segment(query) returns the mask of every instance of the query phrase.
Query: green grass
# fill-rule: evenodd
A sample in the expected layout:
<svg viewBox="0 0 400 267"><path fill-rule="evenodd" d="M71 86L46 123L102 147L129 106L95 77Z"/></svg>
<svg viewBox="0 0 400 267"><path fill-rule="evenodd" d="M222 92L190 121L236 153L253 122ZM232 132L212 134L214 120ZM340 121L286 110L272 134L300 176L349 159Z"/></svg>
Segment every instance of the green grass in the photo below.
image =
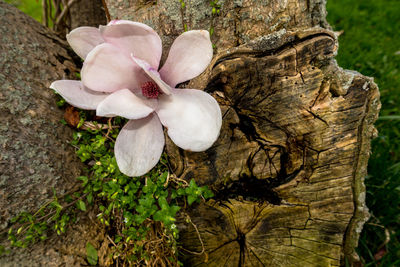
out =
<svg viewBox="0 0 400 267"><path fill-rule="evenodd" d="M38 21L41 22L42 13L41 8L41 1L37 0L5 0L5 2L10 4L18 8L25 13L28 14Z"/></svg>
<svg viewBox="0 0 400 267"><path fill-rule="evenodd" d="M373 141L371 157L368 170L369 174L366 179L367 191L367 204L373 217L365 226L361 236L358 250L360 255L367 266L400 266L400 180L400 118L395 115L400 115L400 0L327 0L328 20L336 31L344 30L339 39L339 52L337 59L340 65L345 68L356 70L365 75L374 77L380 89L382 106L380 117L376 124L380 136ZM382 259L376 261L373 256L380 250L385 253ZM386 243L385 228L390 237L390 242Z"/></svg>

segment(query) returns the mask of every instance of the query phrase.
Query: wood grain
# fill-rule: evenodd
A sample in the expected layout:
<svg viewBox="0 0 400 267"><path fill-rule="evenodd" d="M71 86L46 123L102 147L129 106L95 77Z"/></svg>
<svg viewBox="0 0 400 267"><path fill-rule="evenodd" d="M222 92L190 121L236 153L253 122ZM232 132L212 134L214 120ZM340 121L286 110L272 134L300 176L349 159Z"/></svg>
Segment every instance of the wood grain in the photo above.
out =
<svg viewBox="0 0 400 267"><path fill-rule="evenodd" d="M358 168L361 157L367 157L369 147L362 147L362 143L369 142L374 130L371 124L376 118L379 105L379 92L372 80L353 72L344 71L337 66L333 58L337 46L333 33L315 31L289 34L280 38L291 41L271 50L255 51L246 46L238 47L235 51L216 58L205 79L208 83L205 90L213 94L219 100L224 116L221 135L213 147L203 153L195 153L179 150L170 142L167 149L174 155L171 159L179 175L186 179L195 178L198 183L210 186L216 193L215 199L194 208L188 213L199 230L206 249L207 258L188 253L184 256L185 262L191 266L301 266L306 264L314 266L339 266L345 252L346 235L357 229L351 227L358 215L366 217L365 210L359 204L354 188L361 183ZM193 228L181 224L181 240L187 250L201 251L200 243Z"/></svg>
<svg viewBox="0 0 400 267"><path fill-rule="evenodd" d="M129 19L148 24L159 33L163 41L164 60L173 39L187 29L213 29L214 59L204 74L179 87L196 88L210 92L219 102L223 115L223 124L220 136L214 146L202 153L193 153L179 149L167 138L167 151L173 171L183 179L195 179L197 183L211 187L215 193L215 198L187 211L199 232L206 252L202 254L182 253L182 259L187 266L334 266L343 265L345 259L356 263L358 255L354 252L362 226L368 217L365 201L365 188L363 182L370 150L370 139L377 133L373 125L380 107L378 89L373 80L358 73L341 69L334 59L338 46L336 36L326 21L325 0L260 1L252 0L220 0L221 8L219 15L213 15L208 1L196 0L185 1L185 8L176 0L144 1L126 0L120 1L106 0L112 18ZM203 248L196 230L183 216L179 221L180 243L186 250L201 252Z"/></svg>

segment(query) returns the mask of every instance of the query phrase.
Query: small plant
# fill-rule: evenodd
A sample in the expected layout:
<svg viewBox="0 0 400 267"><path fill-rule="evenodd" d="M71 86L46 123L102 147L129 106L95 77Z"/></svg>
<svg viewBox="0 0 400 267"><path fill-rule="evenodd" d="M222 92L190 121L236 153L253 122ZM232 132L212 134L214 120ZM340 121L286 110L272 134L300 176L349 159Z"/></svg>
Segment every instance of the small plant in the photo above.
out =
<svg viewBox="0 0 400 267"><path fill-rule="evenodd" d="M58 198L55 193L53 199L44 204L42 207L33 214L23 212L10 221L14 225L8 229L8 239L11 245L24 248L38 241L47 239L48 231L52 229L59 235L65 232L67 226L70 221L74 221L76 211L69 209L72 206L79 203L83 197L76 189L66 194Z"/></svg>
<svg viewBox="0 0 400 267"><path fill-rule="evenodd" d="M119 171L113 151L115 140L121 127L126 120L116 116L105 124L94 121L84 121L80 129L75 132L71 143L76 149L77 156L88 165L88 175L78 177L79 186L62 196L57 196L55 192L53 199L44 205L35 214L23 213L13 219L14 226L9 229L8 236L12 246L25 247L35 242L46 239L49 234L49 230L53 230L59 235L63 234L70 223L74 222L77 213L98 207L98 219L107 227L107 237L113 245L111 252L111 263L128 264L150 264L155 261L163 262L168 266L177 265L177 240L179 233L175 223L177 211L184 212L184 208L203 199L211 198L214 194L206 187L199 187L194 180L188 182L177 177L169 172L167 157L163 155L159 164L143 177L132 178L125 175ZM95 264L95 249L89 242L87 246L89 264ZM90 113L81 111L81 117L90 119Z"/></svg>
<svg viewBox="0 0 400 267"><path fill-rule="evenodd" d="M214 21L215 17L219 15L221 10L221 4L219 4L219 0L210 0L210 2L209 4L212 9L211 14L212 12L212 17L210 27L209 29L210 37L212 37L214 33ZM216 47L214 43L213 45L213 49L217 48Z"/></svg>
<svg viewBox="0 0 400 267"><path fill-rule="evenodd" d="M210 0L210 5L212 8L212 14L215 15L219 15L221 6L219 3L219 0Z"/></svg>

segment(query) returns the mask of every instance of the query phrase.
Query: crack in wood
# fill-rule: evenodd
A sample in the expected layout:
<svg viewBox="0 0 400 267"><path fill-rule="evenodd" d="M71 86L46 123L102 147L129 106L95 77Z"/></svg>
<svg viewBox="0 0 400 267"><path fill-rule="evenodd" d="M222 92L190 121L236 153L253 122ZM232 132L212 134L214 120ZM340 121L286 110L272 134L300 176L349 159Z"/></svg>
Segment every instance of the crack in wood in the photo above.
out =
<svg viewBox="0 0 400 267"><path fill-rule="evenodd" d="M310 110L306 109L304 110L309 113L315 118L321 121L327 126L329 127L329 126L328 122L321 117Z"/></svg>
<svg viewBox="0 0 400 267"><path fill-rule="evenodd" d="M261 50L255 50L251 49L251 44L247 44L233 48L231 48L232 52L226 53L221 53L219 57L215 60L213 66L212 64L211 70L213 70L218 66L225 61L229 60L240 59L244 57L262 58L275 55L281 53L289 48L293 48L303 42L311 40L315 38L322 37L329 37L332 41L336 38L327 32L321 32L313 34L307 35L303 37L294 36L294 40L286 43L278 47L267 47ZM287 36L282 37L282 39L289 38L293 33L288 32Z"/></svg>
<svg viewBox="0 0 400 267"><path fill-rule="evenodd" d="M240 253L238 265L240 267L244 266L245 262L245 258L246 244L246 238L245 234L238 231L236 241L237 241L239 245L240 250L239 254Z"/></svg>
<svg viewBox="0 0 400 267"><path fill-rule="evenodd" d="M207 217L203 227L218 227L215 235L206 234L213 246L209 251L220 248L209 256L218 262L217 257L223 257L222 264L229 255L230 261L241 266L251 264L260 265L292 263L338 265L341 251L338 245L343 239L347 223L351 218L353 207L349 182L355 173L349 173L357 144L356 135L365 107L366 90L361 90L365 83L356 86L352 84L348 89L335 88L341 95L335 98L330 91L330 84L335 83L339 86L345 84L335 72L338 68L334 60L330 60L336 48L334 38L328 34L318 34L299 35L293 39L283 36L284 41L271 50L265 47L256 51L247 44L217 57L210 69L208 83L204 85L206 91L220 96L224 118L220 140L209 150L213 153L204 157L184 152L185 164L195 167L193 174L202 182L211 186L216 193L210 204L201 205L200 214ZM263 250L270 246L280 247L286 253L278 255ZM313 250L317 246L322 246L321 253L313 254L305 250ZM205 159L213 161L213 166L197 164ZM237 254L225 255L225 251L233 249ZM221 220L219 226L212 221ZM210 210L214 214L208 219ZM255 249L249 244L256 244Z"/></svg>

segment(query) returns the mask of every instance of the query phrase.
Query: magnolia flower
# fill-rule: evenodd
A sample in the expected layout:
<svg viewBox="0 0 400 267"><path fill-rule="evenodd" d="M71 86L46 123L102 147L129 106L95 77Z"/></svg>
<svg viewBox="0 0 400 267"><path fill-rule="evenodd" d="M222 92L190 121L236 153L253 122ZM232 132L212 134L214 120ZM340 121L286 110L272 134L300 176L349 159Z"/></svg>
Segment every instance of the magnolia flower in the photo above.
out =
<svg viewBox="0 0 400 267"><path fill-rule="evenodd" d="M215 99L204 91L193 89L176 89L176 85L193 78L202 73L211 61L213 52L208 32L203 30L188 31L179 36L172 45L165 63L159 70L159 64L162 52L161 39L154 30L145 24L118 19L98 28L90 27L80 27L67 34L67 39L72 48L84 61L81 73L81 81L69 80L59 80L52 83L50 87L63 96L68 103L81 109L96 110L97 115L106 117L121 116L129 119L128 123L122 128L116 140L114 152L120 171L129 176L139 176L146 173L158 163L165 143L162 124L168 129L168 135L177 146L189 151L203 151L209 148L218 138L222 120L220 108Z"/></svg>

